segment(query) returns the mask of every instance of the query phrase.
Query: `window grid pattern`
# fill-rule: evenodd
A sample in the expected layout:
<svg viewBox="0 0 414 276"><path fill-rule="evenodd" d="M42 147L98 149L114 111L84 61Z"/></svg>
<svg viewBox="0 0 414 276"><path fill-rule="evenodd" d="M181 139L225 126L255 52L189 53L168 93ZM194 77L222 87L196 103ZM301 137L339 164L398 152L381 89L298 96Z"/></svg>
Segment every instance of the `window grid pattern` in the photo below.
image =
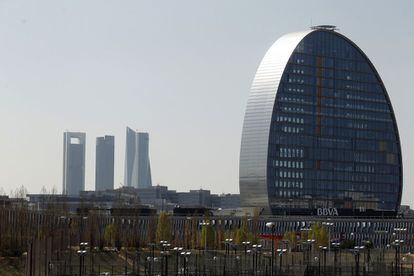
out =
<svg viewBox="0 0 414 276"><path fill-rule="evenodd" d="M395 211L399 204L402 185L402 170L399 137L391 105L380 79L370 63L360 50L346 39L334 32L316 31L306 36L298 45L290 58L284 72L279 86L273 111L269 138L267 180L270 204L273 209L334 207L341 209L347 209Z"/></svg>

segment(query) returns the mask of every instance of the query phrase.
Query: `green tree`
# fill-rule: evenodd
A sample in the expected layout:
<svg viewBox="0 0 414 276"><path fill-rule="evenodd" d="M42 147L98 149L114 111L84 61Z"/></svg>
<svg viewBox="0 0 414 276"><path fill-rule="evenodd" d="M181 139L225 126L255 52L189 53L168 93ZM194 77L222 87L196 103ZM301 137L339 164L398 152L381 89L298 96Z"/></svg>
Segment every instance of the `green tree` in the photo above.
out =
<svg viewBox="0 0 414 276"><path fill-rule="evenodd" d="M118 239L119 234L119 230L116 224L112 223L113 224L108 224L105 228L104 234L104 238L107 244L111 245L112 246L118 247L117 241Z"/></svg>
<svg viewBox="0 0 414 276"><path fill-rule="evenodd" d="M204 225L202 226L201 237L201 248L202 246L205 250L206 249L206 245L208 250L209 247L210 249L214 248L215 238L215 232L213 227L210 222L208 225Z"/></svg>
<svg viewBox="0 0 414 276"><path fill-rule="evenodd" d="M162 211L159 215L158 220L156 234L156 239L158 242L164 240L171 241L171 225L169 216L166 212Z"/></svg>
<svg viewBox="0 0 414 276"><path fill-rule="evenodd" d="M283 240L286 240L289 244L289 250L295 249L297 245L297 239L296 232L292 231L288 231L290 232L286 232L283 237Z"/></svg>
<svg viewBox="0 0 414 276"><path fill-rule="evenodd" d="M320 223L317 223L312 225L311 232L310 234L311 238L315 239L316 245L319 246L328 246L329 239L328 234L328 232L325 226Z"/></svg>
<svg viewBox="0 0 414 276"><path fill-rule="evenodd" d="M224 248L225 234L225 233L221 225L216 229L215 246L217 246L213 249L216 249L220 250Z"/></svg>
<svg viewBox="0 0 414 276"><path fill-rule="evenodd" d="M241 226L240 228L236 230L235 237L234 239L237 244L241 244L242 242L247 241L251 242L253 244L257 244L259 241L259 236L256 224L258 223L258 217L253 217L253 219L248 219L246 215L242 220ZM249 230L249 221L251 221L252 229L252 231Z"/></svg>
<svg viewBox="0 0 414 276"><path fill-rule="evenodd" d="M250 241L252 242L251 238L253 238L253 237L248 228L248 220L247 216L244 216L241 223L241 227L236 231L235 243L240 244L245 241Z"/></svg>

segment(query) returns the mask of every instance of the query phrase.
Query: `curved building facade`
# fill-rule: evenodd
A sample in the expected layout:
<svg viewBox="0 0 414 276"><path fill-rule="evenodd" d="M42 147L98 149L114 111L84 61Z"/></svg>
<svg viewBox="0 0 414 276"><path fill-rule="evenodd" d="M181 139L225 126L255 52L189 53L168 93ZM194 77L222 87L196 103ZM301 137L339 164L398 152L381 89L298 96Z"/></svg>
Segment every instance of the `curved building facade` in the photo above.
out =
<svg viewBox="0 0 414 276"><path fill-rule="evenodd" d="M307 31L284 35L273 44L261 62L253 82L244 120L240 157L240 183L241 205L247 207L269 207L274 215L353 215L380 216L396 214L401 201L402 185L402 162L400 142L395 116L386 90L380 77L368 58L352 41L335 31L334 26L319 26Z"/></svg>

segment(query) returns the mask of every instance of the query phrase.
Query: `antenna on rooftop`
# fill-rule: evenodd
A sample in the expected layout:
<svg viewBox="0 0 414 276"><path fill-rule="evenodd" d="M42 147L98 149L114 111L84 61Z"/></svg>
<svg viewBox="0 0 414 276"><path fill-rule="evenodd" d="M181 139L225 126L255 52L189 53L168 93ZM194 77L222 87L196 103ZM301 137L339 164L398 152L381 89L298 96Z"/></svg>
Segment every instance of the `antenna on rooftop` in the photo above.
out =
<svg viewBox="0 0 414 276"><path fill-rule="evenodd" d="M335 31L340 30L336 27L338 26L332 25L317 25L309 27L313 30L320 30L331 31Z"/></svg>

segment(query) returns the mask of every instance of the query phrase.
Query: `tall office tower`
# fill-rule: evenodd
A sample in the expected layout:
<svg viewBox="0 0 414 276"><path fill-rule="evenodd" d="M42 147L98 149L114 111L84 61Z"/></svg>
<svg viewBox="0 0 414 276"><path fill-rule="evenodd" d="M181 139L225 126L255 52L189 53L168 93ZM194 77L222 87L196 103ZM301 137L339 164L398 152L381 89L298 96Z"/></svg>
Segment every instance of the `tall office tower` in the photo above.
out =
<svg viewBox="0 0 414 276"><path fill-rule="evenodd" d="M240 193L242 206L269 207L274 215L316 215L373 216L396 215L401 201L403 178L401 148L396 119L386 88L374 66L363 51L349 39L336 31L334 26L316 26L309 30L284 35L275 42L266 53L256 73L251 89L244 120L240 157Z"/></svg>
<svg viewBox="0 0 414 276"><path fill-rule="evenodd" d="M138 188L143 188L152 186L150 165L149 156L149 137L148 133L136 132L128 127L127 126L126 133L126 149L125 166L124 185L133 187Z"/></svg>
<svg viewBox="0 0 414 276"><path fill-rule="evenodd" d="M84 190L85 184L85 150L86 134L78 132L65 132L64 135L63 163L63 186L62 193L68 195L79 195L79 192Z"/></svg>
<svg viewBox="0 0 414 276"><path fill-rule="evenodd" d="M110 189L110 190L114 189L114 136L106 136L102 137L97 137L96 142L96 157L95 180L95 190L98 191L106 190Z"/></svg>

